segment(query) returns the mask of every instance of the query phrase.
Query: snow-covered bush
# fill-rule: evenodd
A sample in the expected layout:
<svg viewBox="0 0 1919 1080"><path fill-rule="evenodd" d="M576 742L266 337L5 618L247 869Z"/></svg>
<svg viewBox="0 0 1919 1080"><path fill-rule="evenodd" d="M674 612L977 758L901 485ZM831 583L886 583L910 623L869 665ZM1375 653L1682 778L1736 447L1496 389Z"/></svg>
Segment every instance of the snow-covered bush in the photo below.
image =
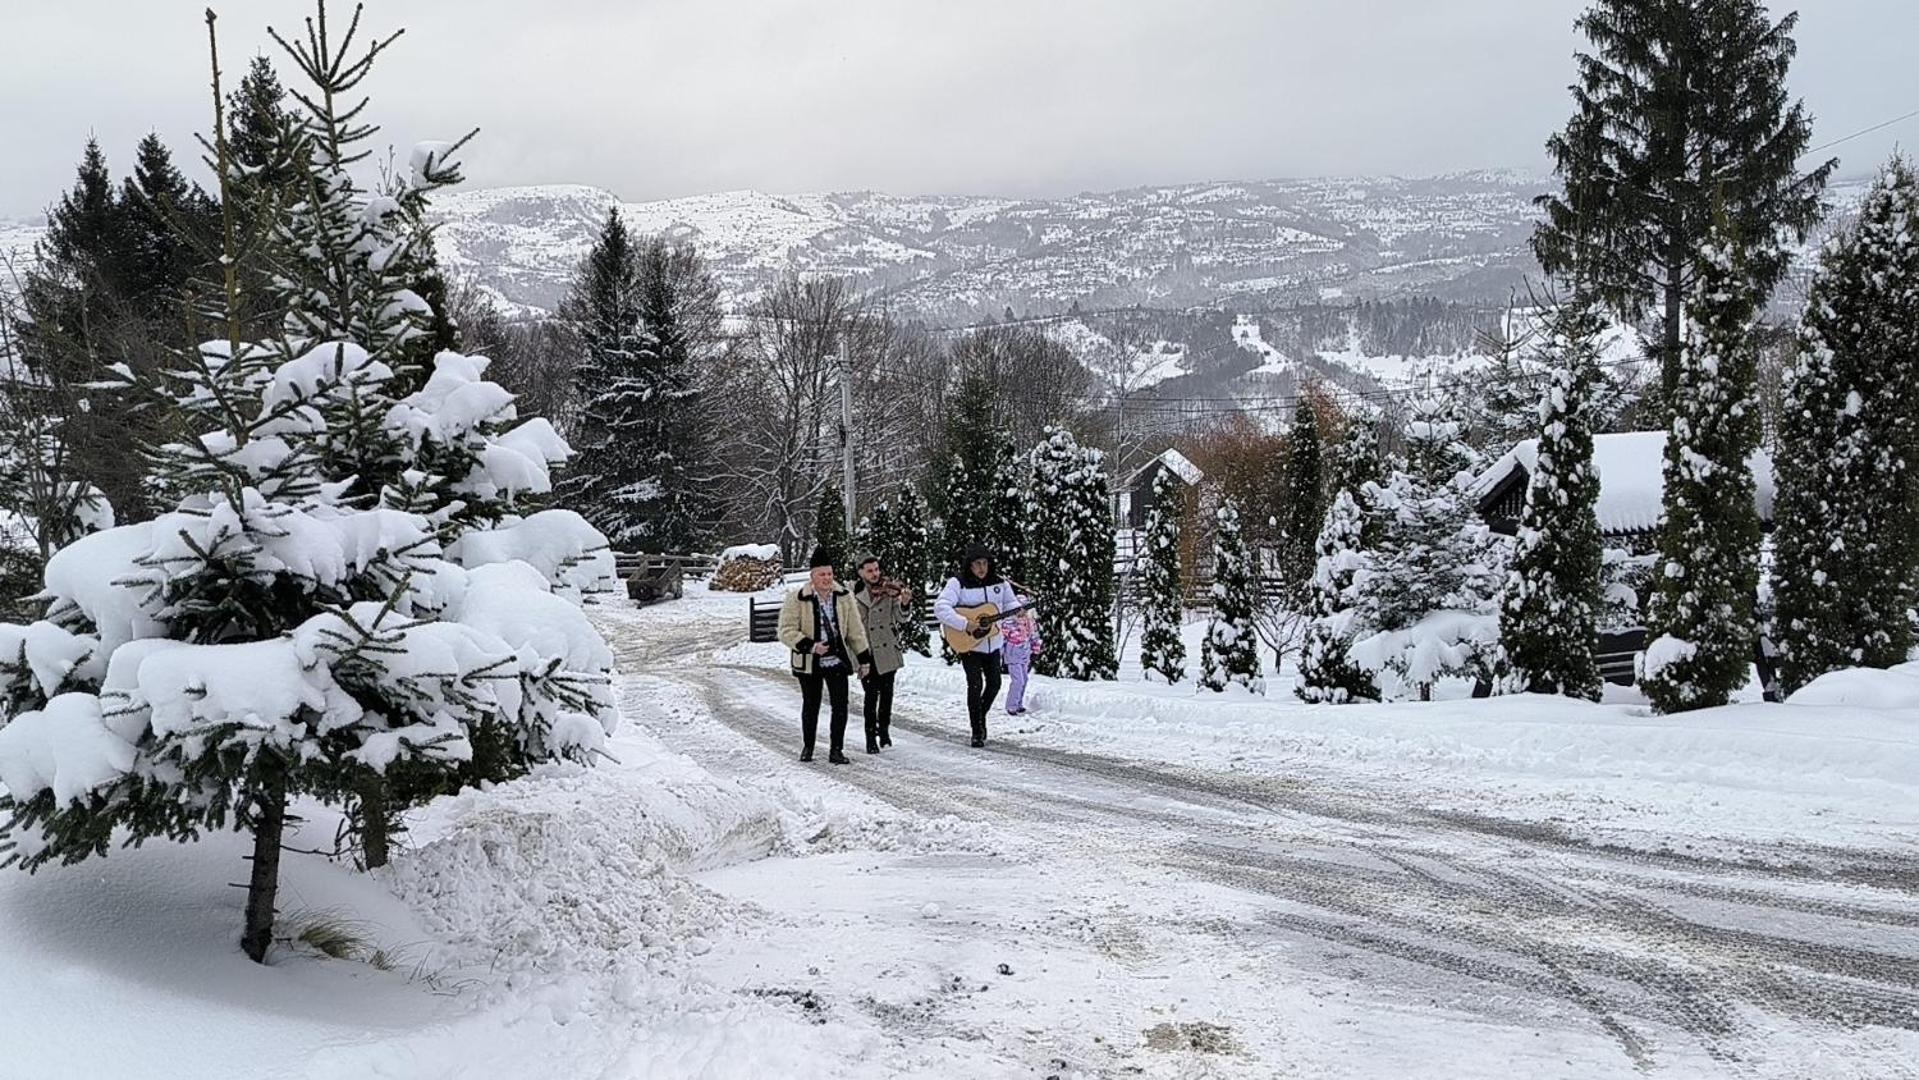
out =
<svg viewBox="0 0 1919 1080"><path fill-rule="evenodd" d="M1185 648L1180 636L1184 612L1184 590L1181 574L1179 543L1179 523L1183 506L1182 485L1170 471L1161 470L1155 478L1144 535L1139 575L1143 623L1141 663L1148 678L1156 675L1172 684L1185 677Z"/></svg>
<svg viewBox="0 0 1919 1080"><path fill-rule="evenodd" d="M1296 693L1307 702L1340 704L1363 700L1378 700L1378 689L1371 674L1354 663L1348 653L1356 635L1356 605L1355 578L1369 565L1363 548L1364 516L1352 491L1341 491L1335 498L1316 544L1317 560L1309 594L1309 622L1302 647Z"/></svg>
<svg viewBox="0 0 1919 1080"><path fill-rule="evenodd" d="M1407 467L1395 469L1385 483L1365 486L1364 498L1378 520L1379 538L1353 579L1354 602L1350 659L1383 686L1388 679L1424 699L1440 678L1468 676L1488 682L1497 666L1496 592L1509 555L1508 544L1470 514L1464 491L1470 459L1458 442L1455 423L1428 417L1408 424Z"/></svg>
<svg viewBox="0 0 1919 1080"><path fill-rule="evenodd" d="M1238 508L1229 500L1217 510L1213 552L1212 612L1202 644L1202 670L1198 681L1201 688L1218 692L1235 682L1255 693L1265 692L1254 617L1260 601L1260 583L1241 532Z"/></svg>

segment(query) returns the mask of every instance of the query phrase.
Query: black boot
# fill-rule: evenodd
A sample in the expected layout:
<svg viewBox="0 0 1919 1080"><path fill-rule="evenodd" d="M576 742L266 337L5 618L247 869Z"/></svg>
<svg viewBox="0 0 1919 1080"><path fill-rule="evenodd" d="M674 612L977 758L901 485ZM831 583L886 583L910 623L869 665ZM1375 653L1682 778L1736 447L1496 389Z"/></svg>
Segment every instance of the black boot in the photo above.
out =
<svg viewBox="0 0 1919 1080"><path fill-rule="evenodd" d="M892 742L890 738L890 724L883 724L879 730L879 745L883 748L888 748L892 746Z"/></svg>
<svg viewBox="0 0 1919 1080"><path fill-rule="evenodd" d="M838 751L834 751L829 754L829 762L833 764L849 764L850 760L842 753Z"/></svg>
<svg viewBox="0 0 1919 1080"><path fill-rule="evenodd" d="M814 752L812 747L808 746L802 750L799 760L802 762L812 762L814 759Z"/></svg>

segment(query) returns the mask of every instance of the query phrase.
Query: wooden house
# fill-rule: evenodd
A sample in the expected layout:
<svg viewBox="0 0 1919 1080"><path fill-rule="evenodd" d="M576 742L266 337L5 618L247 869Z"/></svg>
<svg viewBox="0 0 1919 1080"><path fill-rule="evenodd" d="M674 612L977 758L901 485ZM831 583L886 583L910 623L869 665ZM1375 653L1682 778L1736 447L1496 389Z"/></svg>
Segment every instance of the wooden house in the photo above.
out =
<svg viewBox="0 0 1919 1080"><path fill-rule="evenodd" d="M1642 556L1653 552L1663 507L1664 452L1668 433L1652 431L1596 435L1594 439L1593 465L1600 484L1594 513L1607 546ZM1517 531L1523 514L1531 473L1537 466L1538 441L1524 440L1478 476L1469 489L1479 514L1495 532L1511 535ZM1645 647L1646 633L1644 625L1610 626L1601 632L1597 650L1602 674L1609 682L1629 686L1634 680L1634 656ZM1763 526L1770 529L1775 491L1772 462L1762 449L1748 459L1755 481L1755 503ZM1760 657L1762 677L1770 685L1767 659Z"/></svg>

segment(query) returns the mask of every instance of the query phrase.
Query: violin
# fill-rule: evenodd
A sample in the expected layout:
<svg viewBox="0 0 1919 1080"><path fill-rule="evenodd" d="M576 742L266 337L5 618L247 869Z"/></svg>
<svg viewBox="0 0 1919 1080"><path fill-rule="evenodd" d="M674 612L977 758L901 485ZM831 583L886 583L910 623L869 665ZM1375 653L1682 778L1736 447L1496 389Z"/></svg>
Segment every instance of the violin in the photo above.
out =
<svg viewBox="0 0 1919 1080"><path fill-rule="evenodd" d="M884 599L904 600L911 595L904 584L896 580L882 577L880 581L866 586L875 598Z"/></svg>

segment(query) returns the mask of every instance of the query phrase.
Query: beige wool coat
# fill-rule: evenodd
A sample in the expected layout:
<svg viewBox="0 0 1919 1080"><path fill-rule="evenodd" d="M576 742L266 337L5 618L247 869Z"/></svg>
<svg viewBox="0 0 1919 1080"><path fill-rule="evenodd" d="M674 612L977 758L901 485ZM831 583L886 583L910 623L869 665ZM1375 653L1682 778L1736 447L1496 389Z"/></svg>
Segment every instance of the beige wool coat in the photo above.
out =
<svg viewBox="0 0 1919 1080"><path fill-rule="evenodd" d="M899 638L899 628L904 617L900 601L894 597L876 597L870 589L862 589L854 594L862 614L871 649L873 674L880 675L899 670L904 664L903 650Z"/></svg>
<svg viewBox="0 0 1919 1080"><path fill-rule="evenodd" d="M814 674L816 657L810 651L818 639L817 617L814 605L815 591L810 581L788 593L783 603L777 626L779 640L789 648L791 668L797 674ZM858 604L845 586L836 582L831 599L844 641L848 650L846 674L857 675L857 667L872 660L867 630Z"/></svg>

